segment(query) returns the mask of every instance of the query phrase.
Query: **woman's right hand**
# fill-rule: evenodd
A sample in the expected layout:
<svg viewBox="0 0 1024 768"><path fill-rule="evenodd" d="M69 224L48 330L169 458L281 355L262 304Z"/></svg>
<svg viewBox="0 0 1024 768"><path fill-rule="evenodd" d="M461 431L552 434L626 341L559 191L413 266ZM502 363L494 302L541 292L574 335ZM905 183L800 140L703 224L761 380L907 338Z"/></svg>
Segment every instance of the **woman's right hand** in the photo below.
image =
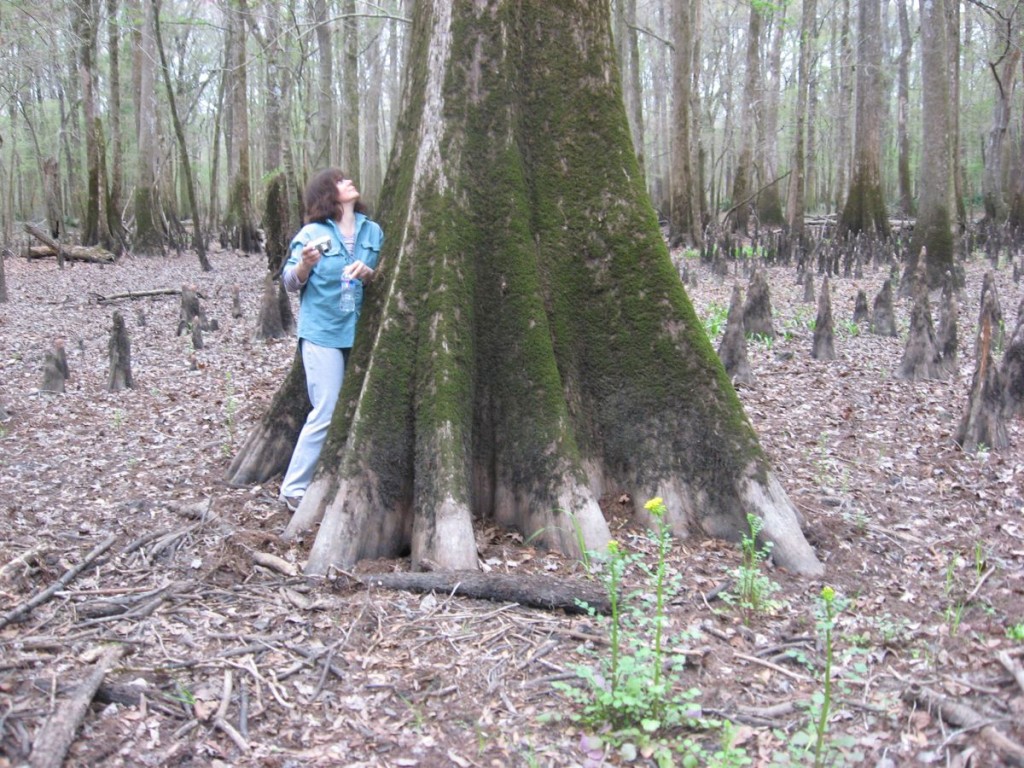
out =
<svg viewBox="0 0 1024 768"><path fill-rule="evenodd" d="M307 245L302 248L301 255L301 259L296 266L296 270L297 276L303 284L306 282L313 268L320 260L322 256L320 251L316 248Z"/></svg>

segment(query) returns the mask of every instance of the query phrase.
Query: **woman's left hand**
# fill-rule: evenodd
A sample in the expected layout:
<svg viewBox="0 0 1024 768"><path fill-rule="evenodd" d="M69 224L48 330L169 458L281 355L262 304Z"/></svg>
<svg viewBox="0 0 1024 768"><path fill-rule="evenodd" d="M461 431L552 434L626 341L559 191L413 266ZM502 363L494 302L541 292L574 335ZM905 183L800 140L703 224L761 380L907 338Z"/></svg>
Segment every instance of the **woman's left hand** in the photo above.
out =
<svg viewBox="0 0 1024 768"><path fill-rule="evenodd" d="M364 283L370 282L373 278L375 274L374 270L360 260L356 260L351 264L346 267L343 274L347 278L354 278L358 279Z"/></svg>

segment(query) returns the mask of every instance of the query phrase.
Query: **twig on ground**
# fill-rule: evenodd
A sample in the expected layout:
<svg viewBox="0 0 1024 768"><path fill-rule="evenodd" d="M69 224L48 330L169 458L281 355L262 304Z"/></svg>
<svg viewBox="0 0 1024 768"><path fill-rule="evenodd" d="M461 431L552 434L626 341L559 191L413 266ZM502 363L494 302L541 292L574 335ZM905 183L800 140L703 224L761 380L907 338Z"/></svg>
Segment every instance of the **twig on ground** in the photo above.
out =
<svg viewBox="0 0 1024 768"><path fill-rule="evenodd" d="M734 651L733 656L736 658L769 668L782 674L797 680L805 682L815 682L812 678L806 675L792 671L772 662L744 654L739 653Z"/></svg>
<svg viewBox="0 0 1024 768"><path fill-rule="evenodd" d="M1016 682L1019 688L1024 692L1024 668L1012 660L1009 654L1005 651L1001 651L997 653L997 658L1001 665L1009 672Z"/></svg>
<svg viewBox="0 0 1024 768"><path fill-rule="evenodd" d="M902 694L903 701L919 703L930 711L938 712L941 718L955 727L972 730L979 730L982 738L1012 764L1024 765L1024 747L1004 734L995 727L992 722L965 704L953 701L941 694L924 687L912 685Z"/></svg>
<svg viewBox="0 0 1024 768"><path fill-rule="evenodd" d="M55 583L21 605L13 609L0 619L0 629L15 621L20 620L37 607L48 600L92 564L116 542L116 536L111 534L84 557L80 563L70 569Z"/></svg>

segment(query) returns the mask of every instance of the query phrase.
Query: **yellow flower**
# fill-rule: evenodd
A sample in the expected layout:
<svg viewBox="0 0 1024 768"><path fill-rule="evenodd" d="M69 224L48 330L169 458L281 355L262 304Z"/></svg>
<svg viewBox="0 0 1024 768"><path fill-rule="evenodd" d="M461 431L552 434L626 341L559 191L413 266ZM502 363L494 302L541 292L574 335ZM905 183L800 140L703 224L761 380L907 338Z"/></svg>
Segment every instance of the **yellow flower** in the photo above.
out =
<svg viewBox="0 0 1024 768"><path fill-rule="evenodd" d="M610 540L607 545L608 552L613 555L618 554L620 550L620 546L618 542L614 540Z"/></svg>
<svg viewBox="0 0 1024 768"><path fill-rule="evenodd" d="M654 512L664 511L664 503L662 497L654 497L645 503L644 507L647 511Z"/></svg>
<svg viewBox="0 0 1024 768"><path fill-rule="evenodd" d="M821 595L822 599L829 603L833 601L835 597L835 593L834 589L830 586L826 586L822 588Z"/></svg>

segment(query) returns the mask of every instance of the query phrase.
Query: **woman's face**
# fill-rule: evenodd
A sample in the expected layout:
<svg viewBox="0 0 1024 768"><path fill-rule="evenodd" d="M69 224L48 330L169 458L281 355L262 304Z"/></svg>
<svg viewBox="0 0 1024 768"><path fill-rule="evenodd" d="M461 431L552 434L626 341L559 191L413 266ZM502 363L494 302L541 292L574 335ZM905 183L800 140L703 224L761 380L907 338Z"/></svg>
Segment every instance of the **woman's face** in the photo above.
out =
<svg viewBox="0 0 1024 768"><path fill-rule="evenodd" d="M336 187L338 195L338 200L341 204L354 202L359 199L360 194L354 183L351 179L343 178L337 182Z"/></svg>

